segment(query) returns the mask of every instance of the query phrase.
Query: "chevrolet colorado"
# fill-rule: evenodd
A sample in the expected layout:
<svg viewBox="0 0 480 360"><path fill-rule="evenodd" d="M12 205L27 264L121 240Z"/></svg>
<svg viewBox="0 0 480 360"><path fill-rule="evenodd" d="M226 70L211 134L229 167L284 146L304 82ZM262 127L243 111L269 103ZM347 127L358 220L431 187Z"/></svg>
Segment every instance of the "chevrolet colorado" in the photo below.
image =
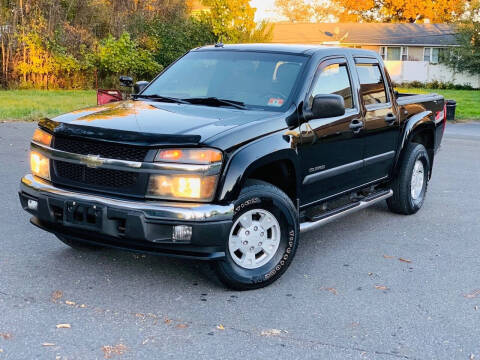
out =
<svg viewBox="0 0 480 360"><path fill-rule="evenodd" d="M30 222L74 248L112 247L156 254L211 260L220 280L228 287L243 290L263 287L279 279L293 260L301 232L311 230L342 216L384 200L393 212L409 215L417 212L424 202L436 152L441 142L446 121L444 99L437 94L421 95L399 94L393 90L391 81L379 55L368 50L294 45L220 45L195 48L167 68L130 100L85 109L41 121L33 136L30 155L31 173L22 178L19 194L22 207L33 215Z"/></svg>

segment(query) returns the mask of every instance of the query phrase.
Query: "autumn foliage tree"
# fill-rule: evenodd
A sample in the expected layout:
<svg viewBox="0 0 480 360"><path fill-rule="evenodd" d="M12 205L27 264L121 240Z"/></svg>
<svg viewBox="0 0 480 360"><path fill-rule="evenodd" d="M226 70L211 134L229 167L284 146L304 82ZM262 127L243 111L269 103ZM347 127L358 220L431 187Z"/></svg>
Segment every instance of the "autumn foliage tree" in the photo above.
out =
<svg viewBox="0 0 480 360"><path fill-rule="evenodd" d="M392 0L334 0L334 3L341 8L343 13L347 16L355 16L359 20L368 21L391 22L414 22L423 21L427 19L431 22L438 23L452 22L458 19L460 15L464 13L468 0Z"/></svg>
<svg viewBox="0 0 480 360"><path fill-rule="evenodd" d="M191 16L187 0L0 0L0 87L43 88L82 88L95 86L97 81L99 86L114 86L118 74L122 73L147 80L152 78L161 69L191 48L213 43L220 39L226 42L241 42L268 41L271 32L265 23L258 25L254 22L255 9L250 6L248 0L205 0L210 10L199 18Z"/></svg>
<svg viewBox="0 0 480 360"><path fill-rule="evenodd" d="M309 21L318 21L361 22L422 22L427 20L433 23L450 23L461 19L470 4L473 0L420 0L332 0L328 1L320 0L276 0L276 4L282 14L292 22Z"/></svg>

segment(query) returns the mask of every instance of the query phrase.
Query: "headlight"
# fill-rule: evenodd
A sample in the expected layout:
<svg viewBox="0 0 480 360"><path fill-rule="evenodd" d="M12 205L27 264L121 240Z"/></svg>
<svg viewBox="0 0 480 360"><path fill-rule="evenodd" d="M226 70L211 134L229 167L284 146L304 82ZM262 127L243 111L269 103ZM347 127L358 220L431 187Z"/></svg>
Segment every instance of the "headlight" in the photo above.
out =
<svg viewBox="0 0 480 360"><path fill-rule="evenodd" d="M148 197L163 199L174 200L202 201L203 202L211 201L214 197L219 174L215 172L197 173L183 173L183 170L179 170L177 174L151 174L147 194ZM202 149L166 149L158 151L155 161L158 162L184 164L209 165L216 166L219 172L222 159L222 152L215 149Z"/></svg>
<svg viewBox="0 0 480 360"><path fill-rule="evenodd" d="M186 175L151 175L149 185L148 196L165 199L184 200L189 200L208 201L212 200L214 195L218 176Z"/></svg>
<svg viewBox="0 0 480 360"><path fill-rule="evenodd" d="M52 135L38 128L37 128L34 133L32 139L32 141L48 146L52 145L51 144L52 139Z"/></svg>
<svg viewBox="0 0 480 360"><path fill-rule="evenodd" d="M172 162L190 164L210 164L222 161L222 154L220 151L213 149L167 149L163 150L160 150L157 155L155 161L160 162Z"/></svg>
<svg viewBox="0 0 480 360"><path fill-rule="evenodd" d="M30 159L31 171L33 175L40 177L47 180L50 180L50 168L49 159L43 155L35 151L31 151L30 155Z"/></svg>

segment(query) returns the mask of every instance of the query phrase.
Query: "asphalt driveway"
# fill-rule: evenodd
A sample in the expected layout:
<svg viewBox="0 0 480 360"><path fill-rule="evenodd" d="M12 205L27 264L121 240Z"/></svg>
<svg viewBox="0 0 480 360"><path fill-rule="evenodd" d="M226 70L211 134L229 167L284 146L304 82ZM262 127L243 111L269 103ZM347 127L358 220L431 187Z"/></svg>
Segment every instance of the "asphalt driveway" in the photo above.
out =
<svg viewBox="0 0 480 360"><path fill-rule="evenodd" d="M294 262L285 275L269 288L248 292L235 292L224 289L215 279L207 263L140 255L111 250L89 253L76 252L28 223L29 215L20 208L17 193L19 179L27 170L28 143L34 128L32 123L2 123L0 131L0 359L162 359L167 358L204 359L480 359L480 123L449 125L438 157L424 208L416 215L408 217L391 214L383 203L328 225L319 230L303 236Z"/></svg>

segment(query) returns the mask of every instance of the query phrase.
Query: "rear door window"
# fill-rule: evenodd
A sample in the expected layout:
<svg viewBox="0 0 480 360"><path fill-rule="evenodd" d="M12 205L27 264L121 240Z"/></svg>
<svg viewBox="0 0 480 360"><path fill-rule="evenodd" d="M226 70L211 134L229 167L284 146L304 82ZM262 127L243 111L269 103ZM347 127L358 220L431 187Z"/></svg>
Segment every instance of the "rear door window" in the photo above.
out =
<svg viewBox="0 0 480 360"><path fill-rule="evenodd" d="M365 105L380 104L387 103L387 97L384 80L378 64L369 63L367 64L356 64L356 68L358 73L361 87L361 95L363 99Z"/></svg>

